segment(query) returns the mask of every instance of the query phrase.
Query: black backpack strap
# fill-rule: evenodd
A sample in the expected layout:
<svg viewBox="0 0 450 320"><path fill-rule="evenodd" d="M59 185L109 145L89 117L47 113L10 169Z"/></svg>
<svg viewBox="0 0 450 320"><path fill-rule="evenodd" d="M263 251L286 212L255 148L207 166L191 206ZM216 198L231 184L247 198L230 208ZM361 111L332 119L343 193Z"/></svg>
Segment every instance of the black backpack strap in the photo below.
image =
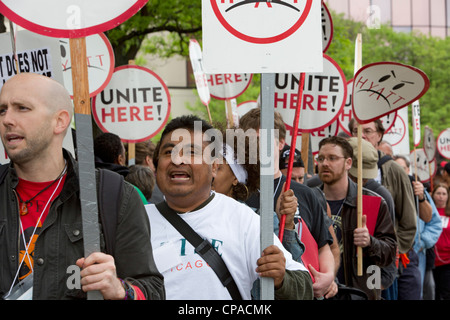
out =
<svg viewBox="0 0 450 320"><path fill-rule="evenodd" d="M169 207L165 201L163 201L155 205L159 211L167 220L170 223L193 245L197 253L199 253L208 264L214 271L222 283L228 290L233 300L242 300L242 298L235 282L222 258L212 246L209 241L201 238L174 210Z"/></svg>
<svg viewBox="0 0 450 320"><path fill-rule="evenodd" d="M122 189L124 180L122 176L112 171L104 169L99 169L99 188L98 192L99 196L98 202L99 212L105 240L107 254L114 255L116 236L117 221L122 197Z"/></svg>

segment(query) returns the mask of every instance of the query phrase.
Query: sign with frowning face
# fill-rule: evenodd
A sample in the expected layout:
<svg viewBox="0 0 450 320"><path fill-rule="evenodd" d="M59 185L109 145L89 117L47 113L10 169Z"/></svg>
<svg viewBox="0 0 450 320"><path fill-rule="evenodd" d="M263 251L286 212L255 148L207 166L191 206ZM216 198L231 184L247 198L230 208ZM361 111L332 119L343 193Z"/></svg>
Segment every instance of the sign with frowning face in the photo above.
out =
<svg viewBox="0 0 450 320"><path fill-rule="evenodd" d="M61 38L79 38L109 30L119 25L131 17L145 5L148 0L122 0L118 1L102 0L91 1L73 0L23 0L19 1L13 0L2 0L0 3L0 12L10 20L28 30L47 36Z"/></svg>
<svg viewBox="0 0 450 320"><path fill-rule="evenodd" d="M435 140L433 132L431 128L427 126L425 126L424 131L423 146L424 152L428 161L432 161L435 157L436 151L436 140Z"/></svg>
<svg viewBox="0 0 450 320"><path fill-rule="evenodd" d="M263 0L202 0L203 51L204 55L205 69L208 74L233 73L321 72L322 68L321 54L322 50L321 1L309 0L300 1L294 0L269 1Z"/></svg>
<svg viewBox="0 0 450 320"><path fill-rule="evenodd" d="M89 93L90 97L93 97L102 91L106 86L110 80L114 71L115 60L113 50L108 38L103 33L86 36L86 45L87 67L88 71ZM64 85L72 97L73 91L70 50L69 39L60 39L61 51L61 60L64 79Z"/></svg>
<svg viewBox="0 0 450 320"><path fill-rule="evenodd" d="M414 154L414 151L410 153L411 172L414 177L417 169L417 177L422 183L430 181L430 177L434 176L437 170L436 165L436 160L428 161L428 160L423 149L421 148L415 150L417 151ZM431 168L431 174L429 173ZM415 154L415 159L414 157Z"/></svg>
<svg viewBox="0 0 450 320"><path fill-rule="evenodd" d="M355 117L359 123L368 123L385 115L410 104L425 94L429 87L429 80L424 72L414 67L393 62L380 62L367 65L358 70L354 77L353 90L353 99L352 103L353 111Z"/></svg>
<svg viewBox="0 0 450 320"><path fill-rule="evenodd" d="M349 129L349 123L353 116L352 100L353 98L353 78L347 82L347 95L346 102L340 113L338 118L339 122L340 129L349 135L353 135L352 134ZM385 132L389 131L394 124L397 116L397 111L389 113L384 116L380 119L385 129Z"/></svg>
<svg viewBox="0 0 450 320"><path fill-rule="evenodd" d="M117 67L109 83L103 91L93 98L92 110L94 119L99 127L103 132L111 132L117 134L124 142L134 143L147 140L151 138L155 135L163 128L167 121L170 113L171 101L169 92L167 87L161 78L151 70L143 67L132 65Z"/></svg>
<svg viewBox="0 0 450 320"><path fill-rule="evenodd" d="M337 63L330 57L324 54L324 71L320 73L309 74L305 74L305 80L301 102L302 106L300 111L299 130L303 132L308 132L317 131L331 125L336 119L344 106L347 95L347 87L344 73ZM286 124L293 125L298 98L299 76L294 74L277 74L275 77L274 109L281 114Z"/></svg>

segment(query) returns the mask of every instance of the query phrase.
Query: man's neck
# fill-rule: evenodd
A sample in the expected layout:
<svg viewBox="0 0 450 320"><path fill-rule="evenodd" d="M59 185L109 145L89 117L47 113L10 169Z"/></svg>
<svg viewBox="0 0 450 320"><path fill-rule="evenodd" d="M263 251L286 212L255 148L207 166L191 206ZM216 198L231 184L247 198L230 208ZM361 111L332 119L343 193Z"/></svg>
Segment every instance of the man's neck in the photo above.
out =
<svg viewBox="0 0 450 320"><path fill-rule="evenodd" d="M44 182L53 180L59 176L62 172L66 164L65 160L62 156L57 159L52 159L48 161L36 161L30 162L26 164L14 164L17 174L21 178L25 180L36 182Z"/></svg>
<svg viewBox="0 0 450 320"><path fill-rule="evenodd" d="M329 200L341 200L345 198L346 198L348 190L348 178L342 179L332 184L325 184L324 182L324 186L323 190L325 194L326 199Z"/></svg>

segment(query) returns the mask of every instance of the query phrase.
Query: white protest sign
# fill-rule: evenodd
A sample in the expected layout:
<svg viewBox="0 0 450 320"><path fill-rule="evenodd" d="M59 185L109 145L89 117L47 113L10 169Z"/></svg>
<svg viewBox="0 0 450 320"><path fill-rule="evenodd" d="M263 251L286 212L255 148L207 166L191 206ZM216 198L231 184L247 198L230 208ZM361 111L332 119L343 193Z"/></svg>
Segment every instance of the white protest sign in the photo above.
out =
<svg viewBox="0 0 450 320"><path fill-rule="evenodd" d="M380 62L367 65L358 70L354 77L353 90L353 99L352 103L354 116L359 123L368 123L385 115L410 104L425 94L429 87L429 79L422 71L414 67L394 62Z"/></svg>
<svg viewBox="0 0 450 320"><path fill-rule="evenodd" d="M101 130L105 132L111 132L117 134L122 140L130 143L134 143L147 140L151 138L155 135L163 128L167 121L170 113L171 103L170 95L167 87L161 78L151 70L143 67L132 65L117 67L109 83L103 91L93 98L92 110L94 119Z"/></svg>
<svg viewBox="0 0 450 320"><path fill-rule="evenodd" d="M303 132L317 131L331 125L336 119L344 106L347 95L347 87L344 73L337 63L331 58L323 53L323 61L324 71L320 73L305 74L305 77L299 123L299 130ZM276 74L275 78L274 107L282 116L286 124L293 125L298 98L299 76L296 74Z"/></svg>
<svg viewBox="0 0 450 320"><path fill-rule="evenodd" d="M412 118L413 134L413 138L414 146L416 147L420 144L421 138L420 117L420 105L418 100L413 102L412 107Z"/></svg>
<svg viewBox="0 0 450 320"><path fill-rule="evenodd" d="M240 0L202 0L202 13L204 68L208 74L233 73L281 73L322 72L322 39L321 12L321 1L306 0L270 1Z"/></svg>
<svg viewBox="0 0 450 320"><path fill-rule="evenodd" d="M238 116L241 117L250 110L258 107L258 102L255 100L248 100L250 101L245 101L237 105L237 108Z"/></svg>
<svg viewBox="0 0 450 320"><path fill-rule="evenodd" d="M192 67L195 80L196 86L200 99L204 105L208 105L210 101L210 94L205 72L203 68L203 61L202 52L201 48L199 44L195 39L191 39L189 45L189 55Z"/></svg>
<svg viewBox="0 0 450 320"><path fill-rule="evenodd" d="M430 162L428 160L423 149L419 148L412 152L411 152L409 156L411 165L411 173L414 177L417 171L417 178L423 183L430 181L430 177L434 176L437 170L436 165L436 161L434 160ZM431 176L430 173L430 164L431 166ZM414 154L417 156L414 158Z"/></svg>
<svg viewBox="0 0 450 320"><path fill-rule="evenodd" d="M436 150L436 140L435 140L433 132L431 128L427 126L425 126L424 131L423 148L426 156L429 162L431 161L435 158Z"/></svg>
<svg viewBox="0 0 450 320"><path fill-rule="evenodd" d="M397 110L394 124L384 133L383 139L391 144L394 152L394 154L403 154L407 155L410 153L409 140L408 112L408 107L405 107Z"/></svg>
<svg viewBox="0 0 450 320"><path fill-rule="evenodd" d="M47 37L25 30L17 31L16 38L16 49L19 73L26 72L41 74L52 78L58 82L64 84L60 61L61 57L59 42L57 39ZM18 73L16 67L12 50L10 33L0 34L0 89L4 82L13 76Z"/></svg>
<svg viewBox="0 0 450 320"><path fill-rule="evenodd" d="M106 86L110 80L114 71L115 62L113 50L108 38L102 33L91 35L86 37L86 51L89 88L89 96L92 97L101 92ZM72 97L73 91L70 50L69 39L60 39L61 49L61 60L65 86Z"/></svg>
<svg viewBox="0 0 450 320"><path fill-rule="evenodd" d="M251 82L253 74L242 74L210 74L206 76L210 94L214 98L220 100L233 99L241 95L247 89Z"/></svg>
<svg viewBox="0 0 450 320"><path fill-rule="evenodd" d="M448 128L444 130L438 135L437 142L437 149L440 155L446 159L450 159L450 128Z"/></svg>
<svg viewBox="0 0 450 320"><path fill-rule="evenodd" d="M109 30L119 25L128 19L141 9L146 4L148 0L122 0L118 1L102 0L89 1L79 0L41 0L37 1L33 0L2 0L0 3L0 12L10 20L28 30L47 36L61 38L79 38Z"/></svg>
<svg viewBox="0 0 450 320"><path fill-rule="evenodd" d="M349 135L353 135L352 134L349 129L349 123L353 116L352 100L353 98L353 78L347 82L347 95L346 102L338 118L339 122L340 129ZM387 114L380 119L386 132L394 125L397 114L397 112L396 111Z"/></svg>
<svg viewBox="0 0 450 320"><path fill-rule="evenodd" d="M333 37L333 24L331 15L325 3L322 1L321 15L322 29L323 34L322 41L323 52L326 52L330 45Z"/></svg>

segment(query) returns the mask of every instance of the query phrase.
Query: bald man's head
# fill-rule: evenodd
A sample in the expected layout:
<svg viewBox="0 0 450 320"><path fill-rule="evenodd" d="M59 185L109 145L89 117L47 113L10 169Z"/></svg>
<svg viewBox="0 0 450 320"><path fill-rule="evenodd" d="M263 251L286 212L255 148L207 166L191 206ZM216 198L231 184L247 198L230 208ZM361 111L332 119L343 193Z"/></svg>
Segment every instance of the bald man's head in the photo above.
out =
<svg viewBox="0 0 450 320"><path fill-rule="evenodd" d="M70 95L63 85L48 77L33 73L20 73L11 78L4 84L0 93L7 90L12 86L17 86L22 90L24 94L33 94L36 99L40 99L43 104L48 107L50 112L54 113L61 110L67 111L72 119L73 113L73 109Z"/></svg>

